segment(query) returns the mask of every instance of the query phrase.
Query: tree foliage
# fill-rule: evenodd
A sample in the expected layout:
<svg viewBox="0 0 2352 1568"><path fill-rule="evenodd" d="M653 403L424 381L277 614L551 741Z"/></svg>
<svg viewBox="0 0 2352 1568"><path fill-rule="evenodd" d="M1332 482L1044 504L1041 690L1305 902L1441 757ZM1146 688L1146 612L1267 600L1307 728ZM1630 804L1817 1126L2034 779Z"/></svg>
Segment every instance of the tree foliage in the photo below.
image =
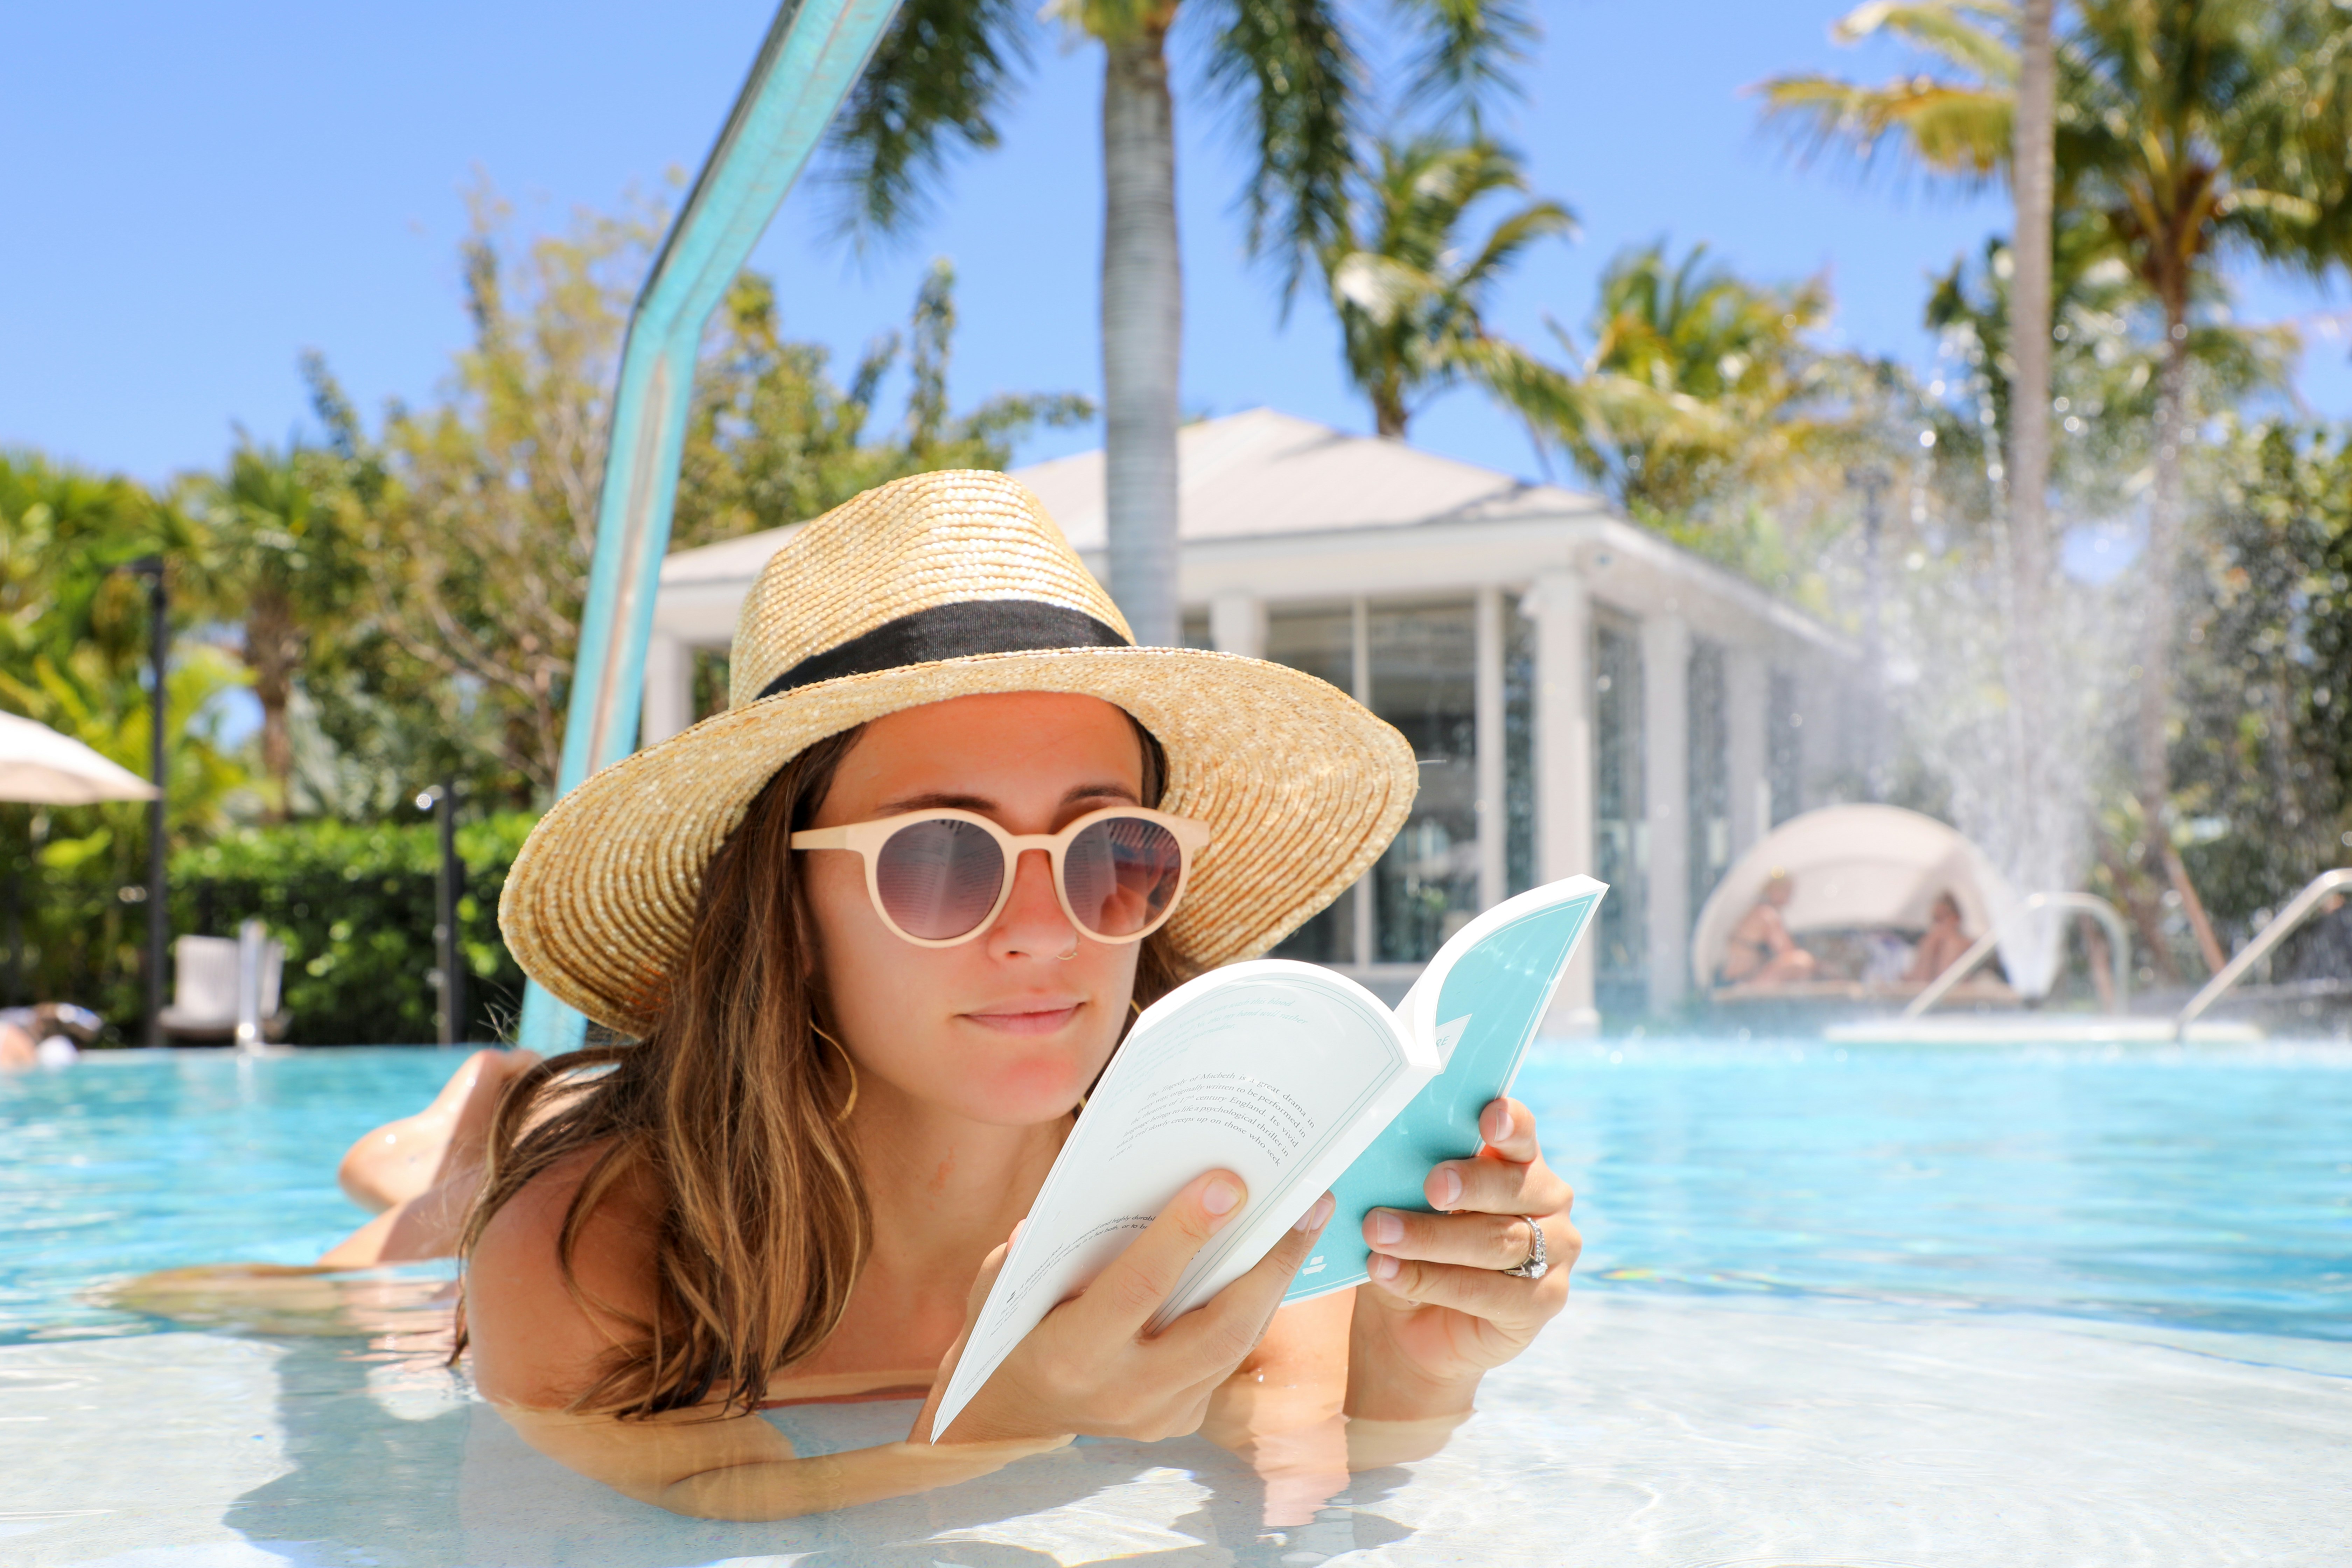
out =
<svg viewBox="0 0 2352 1568"><path fill-rule="evenodd" d="M1529 187L1518 160L1495 143L1425 136L1380 146L1380 168L1362 183L1360 208L1324 247L1322 261L1340 324L1349 373L1371 401L1380 436L1402 439L1414 406L1450 386L1467 380L1506 398L1544 373L1519 347L1490 332L1484 313L1495 286L1528 247L1544 238L1573 232L1573 215L1551 200L1528 201L1506 213L1475 243L1462 232L1471 210L1490 197L1524 193Z"/></svg>
<svg viewBox="0 0 2352 1568"><path fill-rule="evenodd" d="M1827 322L1831 295L1822 279L1786 287L1753 284L1708 258L1706 246L1695 246L1676 262L1662 243L1622 252L1603 273L1584 349L1563 327L1553 331L1575 367L1521 403L1542 435L1564 447L1579 468L1639 518L1691 521L1712 502L1781 491L1834 458L1853 423L1853 399L1865 384L1856 363L1821 350L1809 338Z"/></svg>
<svg viewBox="0 0 2352 1568"><path fill-rule="evenodd" d="M592 559L608 400L628 305L659 237L658 213L582 214L569 231L514 246L497 204L483 198L464 252L464 283L473 336L441 398L427 408L393 408L374 436L359 427L321 371L320 407L344 460L337 495L377 566L358 613L352 698L436 719L425 777L454 766L480 791L521 805L546 800L555 786L578 624ZM1088 407L1075 396L996 395L961 416L950 412L947 384L954 324L952 270L942 262L924 279L908 331L877 340L845 389L830 380L825 349L783 338L771 284L754 273L739 279L714 324L698 370L675 510L674 541L682 547L803 520L893 476L945 467L1002 467L1024 429L1087 417ZM870 426L885 379L904 360L911 383L901 425L879 435Z"/></svg>
<svg viewBox="0 0 2352 1568"><path fill-rule="evenodd" d="M2201 489L2210 496L2184 577L2180 722L2170 747L2178 815L2175 837L2217 918L2242 942L2259 922L2255 916L2291 894L2320 868L2352 863L2352 433L2284 421L2233 424L2202 457Z"/></svg>
<svg viewBox="0 0 2352 1568"><path fill-rule="evenodd" d="M204 552L188 518L127 479L94 475L26 453L0 453L0 707L50 725L142 777L150 776L153 709L146 684L152 628L146 582L115 569L142 555L163 554L173 595L176 653L167 683L168 835L174 845L207 837L227 827L241 796L251 805L250 777L240 757L220 742L218 698L244 681L237 661L220 647L190 637L192 610L202 605L193 565ZM149 842L149 809L142 802L68 807L0 805L0 963L14 935L23 942L16 992L77 999L125 1024L138 1016L145 911L123 891L143 897Z"/></svg>

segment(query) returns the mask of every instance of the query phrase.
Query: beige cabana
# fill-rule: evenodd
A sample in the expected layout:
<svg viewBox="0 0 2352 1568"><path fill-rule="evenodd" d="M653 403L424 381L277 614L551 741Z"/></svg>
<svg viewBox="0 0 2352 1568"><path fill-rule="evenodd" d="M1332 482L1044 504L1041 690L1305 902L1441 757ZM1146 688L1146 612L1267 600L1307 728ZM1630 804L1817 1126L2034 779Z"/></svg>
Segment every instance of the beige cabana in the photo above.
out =
<svg viewBox="0 0 2352 1568"><path fill-rule="evenodd" d="M1960 907L1964 931L1973 938L2017 908L2017 896L1974 844L1946 824L1906 809L1879 805L1842 805L1807 812L1780 825L1733 864L1703 906L1690 946L1693 974L1702 990L1712 989L1726 944L1738 921L1756 905L1775 870L1786 871L1794 881L1793 896L1782 914L1791 932L1888 929L1916 933L1926 928L1936 898L1949 891Z"/></svg>

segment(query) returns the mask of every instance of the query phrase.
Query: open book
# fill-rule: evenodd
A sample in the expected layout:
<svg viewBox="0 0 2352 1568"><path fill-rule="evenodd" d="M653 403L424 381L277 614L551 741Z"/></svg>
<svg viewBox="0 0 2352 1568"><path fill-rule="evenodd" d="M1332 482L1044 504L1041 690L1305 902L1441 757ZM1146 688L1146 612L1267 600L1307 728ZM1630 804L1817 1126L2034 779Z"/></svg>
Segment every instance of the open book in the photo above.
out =
<svg viewBox="0 0 2352 1568"><path fill-rule="evenodd" d="M1219 1166L1242 1175L1249 1194L1243 1209L1193 1258L1152 1325L1154 1331L1207 1300L1255 1265L1328 1188L1338 1208L1285 1300L1301 1300L1365 1280L1362 1218L1372 1206L1426 1208L1422 1187L1432 1164L1477 1151L1479 1111L1507 1089L1606 889L1580 876L1522 893L1475 918L1446 943L1393 1012L1360 984L1323 967L1277 959L1235 963L1185 983L1143 1013L1097 1085L1011 1248L940 1403L930 1436L936 1441L1010 1352L1054 1307L1084 1289L1192 1178Z"/></svg>

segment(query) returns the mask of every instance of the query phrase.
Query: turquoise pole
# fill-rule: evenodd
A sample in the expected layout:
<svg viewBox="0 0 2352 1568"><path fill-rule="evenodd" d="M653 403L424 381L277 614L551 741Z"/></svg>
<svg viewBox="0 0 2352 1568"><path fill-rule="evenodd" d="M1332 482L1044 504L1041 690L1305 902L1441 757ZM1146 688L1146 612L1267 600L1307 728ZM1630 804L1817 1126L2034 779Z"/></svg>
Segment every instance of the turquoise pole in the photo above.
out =
<svg viewBox="0 0 2352 1568"><path fill-rule="evenodd" d="M668 544L675 490L698 346L708 321L818 143L896 10L897 0L783 0L728 121L665 242L632 313L614 395L593 564L569 702L559 795L635 750L658 572ZM545 1056L578 1047L585 1019L533 983L526 989L519 1042Z"/></svg>

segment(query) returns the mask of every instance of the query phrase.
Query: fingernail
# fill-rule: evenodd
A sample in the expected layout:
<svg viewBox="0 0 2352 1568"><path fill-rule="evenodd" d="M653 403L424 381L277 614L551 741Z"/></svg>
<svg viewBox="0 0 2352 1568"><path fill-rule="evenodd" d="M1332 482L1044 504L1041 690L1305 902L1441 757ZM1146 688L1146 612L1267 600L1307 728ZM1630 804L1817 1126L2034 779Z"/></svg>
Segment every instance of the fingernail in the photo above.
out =
<svg viewBox="0 0 2352 1568"><path fill-rule="evenodd" d="M1220 1178L1211 1182L1203 1190L1201 1200L1203 1208L1209 1215L1221 1216L1230 1213L1240 1202L1241 1193L1233 1184Z"/></svg>
<svg viewBox="0 0 2352 1568"><path fill-rule="evenodd" d="M1441 1208L1450 1208L1459 1201L1463 1192L1463 1182L1459 1172L1449 1167L1440 1167L1435 1173L1435 1205Z"/></svg>
<svg viewBox="0 0 2352 1568"><path fill-rule="evenodd" d="M1334 1197L1327 1192L1296 1224L1294 1229L1304 1234L1316 1231L1328 1222L1335 1205Z"/></svg>
<svg viewBox="0 0 2352 1568"><path fill-rule="evenodd" d="M1014 1225L1008 1237L1008 1247L1018 1243L1026 1223L1025 1217Z"/></svg>
<svg viewBox="0 0 2352 1568"><path fill-rule="evenodd" d="M1393 1244L1402 1240L1404 1229L1402 1218L1393 1213L1385 1211L1376 1211L1370 1223L1371 1239L1375 1245Z"/></svg>
<svg viewBox="0 0 2352 1568"><path fill-rule="evenodd" d="M1394 1279L1401 1270L1402 1266L1399 1260L1382 1254L1371 1254L1368 1259L1367 1273L1372 1280L1384 1282Z"/></svg>
<svg viewBox="0 0 2352 1568"><path fill-rule="evenodd" d="M1515 1122L1507 1104L1498 1104L1492 1112L1494 1130L1487 1139L1491 1142L1508 1138L1513 1133Z"/></svg>

